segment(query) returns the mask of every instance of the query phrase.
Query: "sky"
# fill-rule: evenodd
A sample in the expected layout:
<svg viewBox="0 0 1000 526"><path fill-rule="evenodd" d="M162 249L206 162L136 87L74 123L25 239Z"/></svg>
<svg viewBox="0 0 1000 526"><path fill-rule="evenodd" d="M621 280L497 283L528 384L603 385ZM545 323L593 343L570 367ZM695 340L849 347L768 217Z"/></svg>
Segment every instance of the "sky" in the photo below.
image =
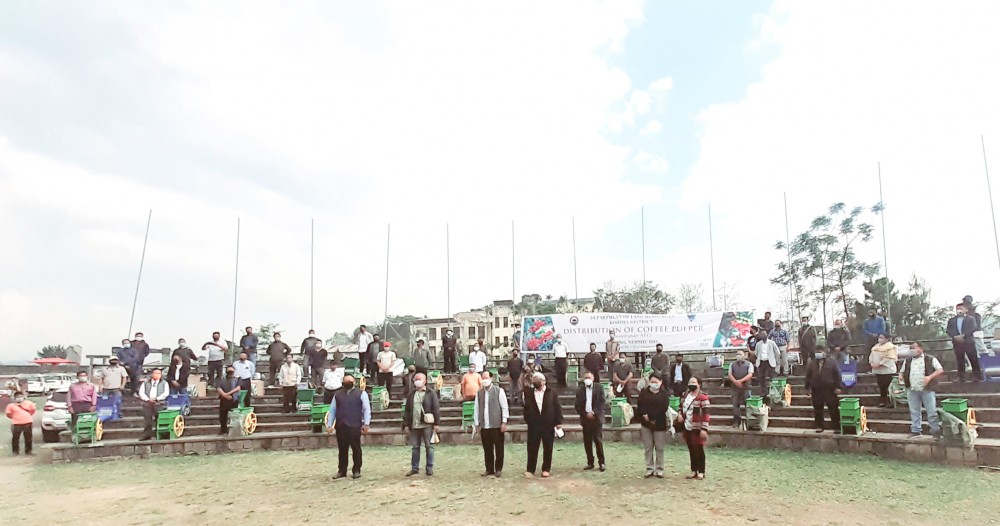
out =
<svg viewBox="0 0 1000 526"><path fill-rule="evenodd" d="M0 359L26 359L45 344L81 345L86 353L104 353L128 333L149 210L153 211L133 326L155 347L208 340L212 332L276 322L294 343L313 325L324 338L393 313L436 317L529 293L587 297L608 280L623 285L646 278L673 292L682 284L701 284L709 309L713 288L734 290L743 309L784 311L786 292L769 284L785 254L773 245L785 236L785 197L793 237L836 201L867 208L879 202L879 168L886 211L873 240L858 251L865 260L883 261L883 232L889 277L901 285L915 274L929 282L935 303L949 306L968 293L982 299L1000 297L1000 280L981 138L990 164L1000 171L1000 31L1000 4L993 2L641 2L637 1L489 2L73 2L0 0L0 245L6 248L0 262ZM310 309L310 271L316 296Z"/></svg>

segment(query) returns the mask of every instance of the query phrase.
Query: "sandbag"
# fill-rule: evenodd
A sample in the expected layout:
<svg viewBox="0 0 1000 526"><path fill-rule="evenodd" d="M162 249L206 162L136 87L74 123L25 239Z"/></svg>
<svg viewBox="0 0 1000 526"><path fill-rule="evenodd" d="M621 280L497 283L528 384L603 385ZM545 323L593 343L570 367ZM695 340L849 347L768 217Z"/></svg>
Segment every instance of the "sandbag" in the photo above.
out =
<svg viewBox="0 0 1000 526"><path fill-rule="evenodd" d="M971 450L979 433L973 428L971 428L957 417L939 408L937 412L941 427L943 438L945 442L950 444L968 446Z"/></svg>
<svg viewBox="0 0 1000 526"><path fill-rule="evenodd" d="M746 423L747 429L758 430L762 432L767 430L768 424L770 408L765 403L759 407L746 407Z"/></svg>
<svg viewBox="0 0 1000 526"><path fill-rule="evenodd" d="M786 399L785 392L785 387L772 382L769 387L768 398L771 404L779 404L783 407L787 407L790 405Z"/></svg>
<svg viewBox="0 0 1000 526"><path fill-rule="evenodd" d="M890 401L894 407L900 405L907 404L908 398L905 387L899 380L897 376L894 375L888 390Z"/></svg>
<svg viewBox="0 0 1000 526"><path fill-rule="evenodd" d="M671 423L675 422L680 414L671 407L668 407L667 414L667 421ZM676 430L673 425L668 425L668 430L672 438L676 436Z"/></svg>

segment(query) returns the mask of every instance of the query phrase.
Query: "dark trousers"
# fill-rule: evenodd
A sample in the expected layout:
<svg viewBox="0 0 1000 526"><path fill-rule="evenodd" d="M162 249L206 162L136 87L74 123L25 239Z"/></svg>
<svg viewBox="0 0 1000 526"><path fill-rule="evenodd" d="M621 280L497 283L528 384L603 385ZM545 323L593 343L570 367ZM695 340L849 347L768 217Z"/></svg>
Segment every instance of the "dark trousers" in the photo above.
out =
<svg viewBox="0 0 1000 526"><path fill-rule="evenodd" d="M889 401L888 390L892 380L896 375L892 374L877 374L876 377L877 382L882 403L888 403Z"/></svg>
<svg viewBox="0 0 1000 526"><path fill-rule="evenodd" d="M811 391L811 395L814 412L815 425L817 429L824 429L824 423L823 412L824 406L828 408L832 422L831 429L839 429L840 423L839 400L833 388L816 388Z"/></svg>
<svg viewBox="0 0 1000 526"><path fill-rule="evenodd" d="M160 407L158 404L151 404L143 401L142 406L142 411L144 419L144 427L142 437L145 438L151 438L155 436L154 432L157 422L157 418Z"/></svg>
<svg viewBox="0 0 1000 526"><path fill-rule="evenodd" d="M229 424L228 415L230 410L237 407L238 403L238 398L234 397L234 400L228 400L221 397L219 399L219 415L220 433L224 434L228 433L228 422Z"/></svg>
<svg viewBox="0 0 1000 526"><path fill-rule="evenodd" d="M415 365L415 372L418 373L424 374L426 376L428 373L428 367L423 366Z"/></svg>
<svg viewBox="0 0 1000 526"><path fill-rule="evenodd" d="M605 465L605 458L602 433L603 429L603 422L597 419L595 414L595 419L590 419L585 416L581 417L581 421L584 441L585 450L587 458L587 466L594 466L594 449L596 445L597 460L599 464Z"/></svg>
<svg viewBox="0 0 1000 526"><path fill-rule="evenodd" d="M978 355L973 340L961 343L953 343L954 347L954 352L957 364L957 368L960 381L965 381L966 363L965 363L967 357L972 367L973 375L973 379L977 381L982 378L982 373Z"/></svg>
<svg viewBox="0 0 1000 526"><path fill-rule="evenodd" d="M33 437L32 423L27 424L19 424L11 426L12 438L12 452L16 455L20 453L20 442L21 436L23 436L24 444L24 449L26 454L31 454L33 445L32 443Z"/></svg>
<svg viewBox="0 0 1000 526"><path fill-rule="evenodd" d="M243 400L243 407L247 407L251 406L252 384L252 379L239 379L239 385L241 389L241 392L245 392L246 394Z"/></svg>
<svg viewBox="0 0 1000 526"><path fill-rule="evenodd" d="M595 370L587 369L587 372L589 372L593 374L595 383L599 383L601 381L600 376L600 370Z"/></svg>
<svg viewBox="0 0 1000 526"><path fill-rule="evenodd" d="M558 385L561 387L567 387L567 376L568 358L555 358L555 374L557 378Z"/></svg>
<svg viewBox="0 0 1000 526"><path fill-rule="evenodd" d="M90 412L91 406L89 402L73 402L72 407L73 411L71 417L71 429L75 429L75 427L79 414L84 413Z"/></svg>
<svg viewBox="0 0 1000 526"><path fill-rule="evenodd" d="M283 404L282 413L293 413L296 411L297 399L297 386L282 386L282 406Z"/></svg>
<svg viewBox="0 0 1000 526"><path fill-rule="evenodd" d="M208 386L215 386L223 379L223 360L219 360L215 361L208 361L208 367L207 382Z"/></svg>
<svg viewBox="0 0 1000 526"><path fill-rule="evenodd" d="M378 372L377 377L378 385L384 386L391 397L391 391L393 380L393 373L389 372L388 373Z"/></svg>
<svg viewBox="0 0 1000 526"><path fill-rule="evenodd" d="M339 389L335 390L329 390L325 389L323 395L323 403L329 405L332 401L334 396Z"/></svg>
<svg viewBox="0 0 1000 526"><path fill-rule="evenodd" d="M271 385L278 385L278 376L280 369L282 365L282 361L269 360L270 381Z"/></svg>
<svg viewBox="0 0 1000 526"><path fill-rule="evenodd" d="M742 408L746 403L750 395L750 389L744 388L731 388L731 402L734 419L734 425L739 425L742 421L742 417L743 413Z"/></svg>
<svg viewBox="0 0 1000 526"><path fill-rule="evenodd" d="M700 430L684 430L684 438L689 451L690 465L690 469L692 473L697 473L704 474L706 471L706 463L705 446L700 443L700 438L696 435L700 434Z"/></svg>
<svg viewBox="0 0 1000 526"><path fill-rule="evenodd" d="M338 446L338 474L346 476L348 464L348 452L350 451L353 461L352 474L361 474L362 462L361 435L361 428L350 427L345 425L338 425L336 428L336 435Z"/></svg>
<svg viewBox="0 0 1000 526"><path fill-rule="evenodd" d="M134 364L132 365L126 365L126 371L128 374L129 378L127 386L133 393L137 393L138 383L139 377L142 369L141 365Z"/></svg>
<svg viewBox="0 0 1000 526"><path fill-rule="evenodd" d="M486 473L492 474L503 471L505 446L505 434L498 428L484 429L481 429L481 440L484 452L484 457Z"/></svg>
<svg viewBox="0 0 1000 526"><path fill-rule="evenodd" d="M761 396L766 397L769 393L770 381L775 375L774 369L768 361L762 360L759 367L757 369L757 374Z"/></svg>
<svg viewBox="0 0 1000 526"><path fill-rule="evenodd" d="M507 391L511 402L517 401L521 401L521 379L520 375L516 376L510 375L510 387Z"/></svg>
<svg viewBox="0 0 1000 526"><path fill-rule="evenodd" d="M444 359L444 373L454 373L457 371L456 352L454 349L445 349L443 353Z"/></svg>
<svg viewBox="0 0 1000 526"><path fill-rule="evenodd" d="M538 429L538 426L528 425L527 450L527 462L526 471L530 473L535 473L537 466L539 445L543 450L542 472L548 472L551 470L554 438L554 427L545 426L545 429Z"/></svg>
<svg viewBox="0 0 1000 526"><path fill-rule="evenodd" d="M359 352L358 358L359 360L359 373L364 374L368 365L368 352Z"/></svg>

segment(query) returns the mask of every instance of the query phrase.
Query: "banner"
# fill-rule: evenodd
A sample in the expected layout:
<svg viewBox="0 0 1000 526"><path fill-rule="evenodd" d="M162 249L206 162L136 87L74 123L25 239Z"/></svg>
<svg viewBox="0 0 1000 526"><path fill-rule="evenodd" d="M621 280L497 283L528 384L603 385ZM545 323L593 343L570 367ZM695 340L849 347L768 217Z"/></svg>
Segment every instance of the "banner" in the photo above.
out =
<svg viewBox="0 0 1000 526"><path fill-rule="evenodd" d="M570 352L582 354L588 352L590 343L596 343L599 352L603 352L611 331L623 352L655 352L656 343L662 344L665 351L685 351L744 347L754 321L753 311L740 311L676 315L611 313L586 313L525 316L522 321L522 345L524 352L540 354L551 353L556 334L561 334L564 343L568 345Z"/></svg>

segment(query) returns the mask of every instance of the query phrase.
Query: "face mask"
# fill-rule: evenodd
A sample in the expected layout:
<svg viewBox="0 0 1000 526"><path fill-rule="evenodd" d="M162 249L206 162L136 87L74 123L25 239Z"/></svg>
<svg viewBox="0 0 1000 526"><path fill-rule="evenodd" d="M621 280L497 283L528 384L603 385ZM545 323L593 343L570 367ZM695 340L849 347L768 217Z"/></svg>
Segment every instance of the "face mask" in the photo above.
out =
<svg viewBox="0 0 1000 526"><path fill-rule="evenodd" d="M87 382L87 380L88 378L84 376L80 377L78 377L78 382L83 383Z"/></svg>
<svg viewBox="0 0 1000 526"><path fill-rule="evenodd" d="M423 380L415 380L414 382L414 386L419 389L420 388L424 387L425 383Z"/></svg>
<svg viewBox="0 0 1000 526"><path fill-rule="evenodd" d="M124 349L130 348L130 343L123 343L122 346L122 348L126 348Z"/></svg>
<svg viewBox="0 0 1000 526"><path fill-rule="evenodd" d="M23 397L15 397L14 399L15 403L20 403L24 401L26 399Z"/></svg>
<svg viewBox="0 0 1000 526"><path fill-rule="evenodd" d="M142 337L136 337L135 340L141 342L145 339Z"/></svg>
<svg viewBox="0 0 1000 526"><path fill-rule="evenodd" d="M108 365L113 368L114 368L118 366L119 365L118 362L113 362Z"/></svg>
<svg viewBox="0 0 1000 526"><path fill-rule="evenodd" d="M820 360L824 359L825 357L825 353L821 352L816 352L815 355L815 359Z"/></svg>
<svg viewBox="0 0 1000 526"><path fill-rule="evenodd" d="M473 348L474 352L477 352L481 349L477 346Z"/></svg>
<svg viewBox="0 0 1000 526"><path fill-rule="evenodd" d="M543 384L542 382L533 382L533 385L536 390L540 390L542 388Z"/></svg>
<svg viewBox="0 0 1000 526"><path fill-rule="evenodd" d="M656 352L657 354L661 354L662 353L662 349L657 349Z"/></svg>
<svg viewBox="0 0 1000 526"><path fill-rule="evenodd" d="M620 358L619 361L620 363L624 364L626 361L626 359L624 358Z"/></svg>
<svg viewBox="0 0 1000 526"><path fill-rule="evenodd" d="M593 380L591 379L585 379L584 382L585 386L590 387L593 385Z"/></svg>
<svg viewBox="0 0 1000 526"><path fill-rule="evenodd" d="M697 384L689 384L688 386L688 390L692 392L697 391L698 387Z"/></svg>
<svg viewBox="0 0 1000 526"><path fill-rule="evenodd" d="M350 390L354 387L354 383L352 382L343 382L343 384L342 384L345 389Z"/></svg>
<svg viewBox="0 0 1000 526"><path fill-rule="evenodd" d="M482 382L483 387L487 388L491 387L492 383L492 380L490 379L484 379Z"/></svg>
<svg viewBox="0 0 1000 526"><path fill-rule="evenodd" d="M179 342L179 347L182 348L187 348L187 346L186 342Z"/></svg>
<svg viewBox="0 0 1000 526"><path fill-rule="evenodd" d="M649 386L651 392L655 393L659 391L661 386L660 384L656 383L651 383Z"/></svg>

